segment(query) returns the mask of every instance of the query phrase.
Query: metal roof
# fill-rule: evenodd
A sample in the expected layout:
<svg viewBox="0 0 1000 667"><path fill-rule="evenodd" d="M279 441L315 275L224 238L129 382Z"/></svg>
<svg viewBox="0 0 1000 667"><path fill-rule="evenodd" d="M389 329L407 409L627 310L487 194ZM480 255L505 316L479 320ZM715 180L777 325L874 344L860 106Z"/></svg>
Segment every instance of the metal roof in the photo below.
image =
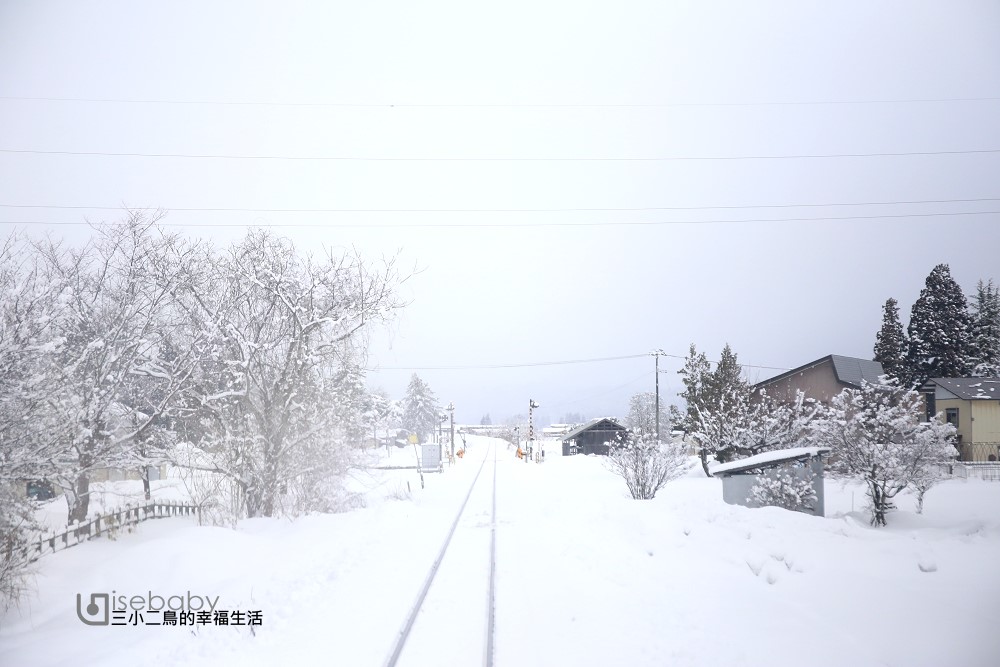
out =
<svg viewBox="0 0 1000 667"><path fill-rule="evenodd" d="M862 380L875 384L879 384L879 377L885 373L881 362L838 355L830 355L837 377L842 382L860 388Z"/></svg>
<svg viewBox="0 0 1000 667"><path fill-rule="evenodd" d="M764 387L830 361L833 368L835 376L839 382L860 389L862 379L876 385L879 381L879 376L884 374L884 370L880 362L840 355L829 355L757 383L754 388Z"/></svg>
<svg viewBox="0 0 1000 667"><path fill-rule="evenodd" d="M932 378L928 381L935 383L964 400L1000 400L1000 378Z"/></svg>
<svg viewBox="0 0 1000 667"><path fill-rule="evenodd" d="M589 421L582 425L575 427L568 433L562 437L562 441L568 441L573 439L581 433L590 429L602 422L606 421L615 428L614 430L626 431L627 429L612 418L604 417L602 418L596 418Z"/></svg>
<svg viewBox="0 0 1000 667"><path fill-rule="evenodd" d="M801 447L767 452L714 467L710 471L712 475L725 474L736 474L750 470L775 467L788 462L808 459L830 453L831 449L827 447Z"/></svg>

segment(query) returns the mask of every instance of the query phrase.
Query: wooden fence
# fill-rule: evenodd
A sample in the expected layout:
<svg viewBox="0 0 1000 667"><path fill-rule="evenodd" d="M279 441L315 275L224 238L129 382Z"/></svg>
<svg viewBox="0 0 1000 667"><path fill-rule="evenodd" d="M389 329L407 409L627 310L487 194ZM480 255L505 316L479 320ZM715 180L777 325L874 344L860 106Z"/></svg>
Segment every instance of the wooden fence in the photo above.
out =
<svg viewBox="0 0 1000 667"><path fill-rule="evenodd" d="M150 501L140 505L129 505L113 510L89 520L72 524L62 531L45 536L31 542L24 555L27 562L33 562L44 556L101 536L115 535L122 530L147 520L177 516L198 516L200 510L197 505L166 501Z"/></svg>

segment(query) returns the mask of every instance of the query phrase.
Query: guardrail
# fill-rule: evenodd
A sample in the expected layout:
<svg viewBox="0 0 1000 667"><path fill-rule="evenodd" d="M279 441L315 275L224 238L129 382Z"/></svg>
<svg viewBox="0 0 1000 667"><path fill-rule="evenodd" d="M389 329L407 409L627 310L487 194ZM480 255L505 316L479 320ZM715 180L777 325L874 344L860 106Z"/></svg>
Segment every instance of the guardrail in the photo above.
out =
<svg viewBox="0 0 1000 667"><path fill-rule="evenodd" d="M136 525L146 520L176 516L198 516L200 508L194 504L166 501L152 501L139 505L127 505L83 522L76 522L59 532L31 541L23 556L27 562L33 562L46 555L75 546L83 542L105 535L114 535L124 528Z"/></svg>

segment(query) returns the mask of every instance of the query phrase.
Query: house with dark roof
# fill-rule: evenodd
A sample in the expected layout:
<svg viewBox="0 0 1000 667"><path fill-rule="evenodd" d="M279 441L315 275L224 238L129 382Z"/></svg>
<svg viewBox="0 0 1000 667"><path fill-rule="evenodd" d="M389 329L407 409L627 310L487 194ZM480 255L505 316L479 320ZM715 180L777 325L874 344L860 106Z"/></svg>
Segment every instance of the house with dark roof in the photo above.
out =
<svg viewBox="0 0 1000 667"><path fill-rule="evenodd" d="M753 388L754 392L764 389L769 397L783 403L795 402L797 392L802 391L807 398L812 398L823 403L827 403L845 388L860 388L862 381L877 383L884 371L880 362L838 355L829 355L756 384Z"/></svg>
<svg viewBox="0 0 1000 667"><path fill-rule="evenodd" d="M613 442L619 437L623 437L627 434L628 430L612 418L597 418L574 428L562 437L562 448L564 456L576 454L593 454L608 455L610 448L609 443Z"/></svg>
<svg viewBox="0 0 1000 667"><path fill-rule="evenodd" d="M1000 378L931 378L919 389L925 397L928 419L937 414L945 421L951 423L956 427L958 440L959 460L973 462L995 462L1000 460Z"/></svg>

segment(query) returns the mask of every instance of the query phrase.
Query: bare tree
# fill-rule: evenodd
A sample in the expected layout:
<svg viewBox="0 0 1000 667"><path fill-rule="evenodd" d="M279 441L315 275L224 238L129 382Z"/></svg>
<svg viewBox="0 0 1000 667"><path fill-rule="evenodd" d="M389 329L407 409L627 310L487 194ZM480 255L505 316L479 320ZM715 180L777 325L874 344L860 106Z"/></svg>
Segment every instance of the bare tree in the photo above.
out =
<svg viewBox="0 0 1000 667"><path fill-rule="evenodd" d="M630 398L628 415L625 424L631 429L648 433L656 433L656 394L652 392L639 392ZM661 411L666 417L666 412L661 399L660 404Z"/></svg>
<svg viewBox="0 0 1000 667"><path fill-rule="evenodd" d="M289 242L254 230L225 253L205 250L197 264L199 269L180 287L193 329L205 332L206 348L188 402L205 426L197 445L212 457L206 469L231 478L241 491L246 516L272 516L278 511L281 497L297 484L311 485L310 479L334 477L342 465L341 453L346 435L330 399L338 369L354 362L365 326L388 317L402 305L394 293L400 278L392 260L375 270L355 255L326 255L317 259L299 256Z"/></svg>
<svg viewBox="0 0 1000 667"><path fill-rule="evenodd" d="M194 349L168 360L163 353L168 337L169 324L164 319L177 290L173 272L180 269L163 262L164 253L177 239L164 235L154 226L156 221L134 213L121 225L97 226L95 239L81 248L71 248L50 240L35 245L40 265L58 295L55 312L49 323L50 345L38 359L46 415L37 429L49 451L50 475L65 491L69 522L85 520L89 505L90 473L103 467L133 468L145 466L144 451L156 424L175 402L194 368Z"/></svg>
<svg viewBox="0 0 1000 667"><path fill-rule="evenodd" d="M34 519L35 503L24 496L26 481L43 477L47 466L46 452L37 448L33 432L39 414L38 387L40 383L36 375L34 359L45 345L46 323L51 314L54 295L40 275L29 246L23 239L11 236L0 247L0 613L16 604L30 585L30 571L25 555L30 539L38 528Z"/></svg>

